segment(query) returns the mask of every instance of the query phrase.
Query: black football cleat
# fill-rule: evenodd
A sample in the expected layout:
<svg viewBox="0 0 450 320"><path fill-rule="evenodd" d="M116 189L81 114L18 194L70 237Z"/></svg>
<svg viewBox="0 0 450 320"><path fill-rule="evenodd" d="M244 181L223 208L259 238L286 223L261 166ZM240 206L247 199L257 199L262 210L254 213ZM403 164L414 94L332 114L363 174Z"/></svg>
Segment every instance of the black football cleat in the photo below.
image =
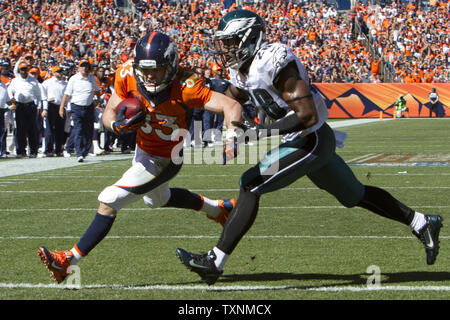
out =
<svg viewBox="0 0 450 320"><path fill-rule="evenodd" d="M211 250L207 253L194 254L178 247L176 250L176 255L187 268L193 272L197 273L201 277L203 281L209 285L214 284L223 272L217 269L214 262L216 259L215 253Z"/></svg>
<svg viewBox="0 0 450 320"><path fill-rule="evenodd" d="M425 215L427 222L425 226L418 232L413 231L413 233L423 244L425 248L427 264L429 265L433 265L439 252L439 233L442 226L443 218L438 215Z"/></svg>

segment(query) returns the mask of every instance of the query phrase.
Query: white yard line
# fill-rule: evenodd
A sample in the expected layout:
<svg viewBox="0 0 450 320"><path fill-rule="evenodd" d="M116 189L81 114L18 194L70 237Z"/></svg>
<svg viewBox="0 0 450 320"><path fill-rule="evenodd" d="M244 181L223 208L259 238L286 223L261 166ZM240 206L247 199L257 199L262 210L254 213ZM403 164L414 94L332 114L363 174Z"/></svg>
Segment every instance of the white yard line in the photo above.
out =
<svg viewBox="0 0 450 320"><path fill-rule="evenodd" d="M3 209L0 208L0 213L15 212L44 212L42 211L61 213L59 212L82 211L90 211L95 212L98 208L25 208ZM336 206L262 206L258 209L266 210L299 209L349 209L343 206L339 206L335 205ZM142 208L124 208L120 211L147 211L149 212L157 210L158 211L181 211L179 210L185 211L188 209L178 208L163 207L157 208ZM412 208L421 209L425 208L430 209L445 209L450 208L450 206L424 205L411 205ZM301 212L297 212L294 214L298 214ZM304 212L305 214L308 212Z"/></svg>
<svg viewBox="0 0 450 320"><path fill-rule="evenodd" d="M61 178L61 177L73 179L77 178L82 179L86 179L86 176L81 176L69 174L44 174L40 175L38 174L34 176L40 177L39 178L0 178L0 183L8 182L6 183L29 181L37 181L43 178ZM449 176L450 173L411 173L407 172L389 173L371 173L372 176ZM196 177L240 177L240 174L196 174ZM114 176L96 175L89 175L89 178L111 178ZM192 175L187 175L181 174L176 176L178 178L192 178Z"/></svg>
<svg viewBox="0 0 450 320"><path fill-rule="evenodd" d="M338 121L327 121L327 124L332 128L338 128L352 126L377 122L381 121L377 118L364 118L362 119L353 119ZM382 119L385 120L393 120L392 118L390 119Z"/></svg>
<svg viewBox="0 0 450 320"><path fill-rule="evenodd" d="M0 283L0 288L11 289L81 289L86 290L91 289L106 289L119 290L142 291L153 291L157 290L166 291L249 291L272 290L316 291L325 292L341 292L348 291L352 292L383 291L450 291L450 286L385 286L381 285L377 286L340 286L318 287L295 286L291 285L283 286L240 286L236 285L228 286L214 285L216 286L198 285L152 285L138 286L111 284L96 284L76 286L74 285L43 284L19 283Z"/></svg>
<svg viewBox="0 0 450 320"><path fill-rule="evenodd" d="M1 193L23 193L38 194L42 193L46 194L51 193L98 193L100 190L2 190ZM380 188L387 189L404 189L411 190L415 189L420 190L424 189L427 190L432 189L445 190L450 189L450 186L410 186L406 187L396 186L379 186ZM222 188L220 189L190 189L190 191L197 192L235 192L240 190L237 188ZM289 190L300 191L322 191L318 188L314 187L296 187L292 188L284 188L285 191Z"/></svg>
<svg viewBox="0 0 450 320"><path fill-rule="evenodd" d="M341 240L352 239L369 240L367 239L380 240L402 239L404 240L417 239L412 236L372 236L367 235L355 236L350 235L346 236L330 235L256 235L248 235L243 238L250 239L336 239ZM134 240L157 239L217 239L219 235L160 235L162 236L154 235L150 236L140 235L125 235L123 236L106 236L105 239L114 240L118 240L129 239ZM13 241L18 240L50 240L73 239L79 239L80 236L69 235L71 236L10 236L0 237L0 240L9 240ZM450 239L450 236L440 236L440 239Z"/></svg>

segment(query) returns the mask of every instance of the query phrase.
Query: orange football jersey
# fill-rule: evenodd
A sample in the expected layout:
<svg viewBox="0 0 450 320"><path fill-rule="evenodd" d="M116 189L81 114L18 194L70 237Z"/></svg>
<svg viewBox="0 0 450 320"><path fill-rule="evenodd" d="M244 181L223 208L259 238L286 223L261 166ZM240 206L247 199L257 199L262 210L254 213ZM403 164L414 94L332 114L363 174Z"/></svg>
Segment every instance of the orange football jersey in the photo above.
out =
<svg viewBox="0 0 450 320"><path fill-rule="evenodd" d="M97 78L99 77L95 76L95 79L99 87L100 95L101 95L105 94L108 90L109 85L110 83L108 79L107 78L106 82L102 82Z"/></svg>
<svg viewBox="0 0 450 320"><path fill-rule="evenodd" d="M7 86L8 86L10 82L11 82L13 78L6 77L2 75L1 76L1 81Z"/></svg>
<svg viewBox="0 0 450 320"><path fill-rule="evenodd" d="M133 97L140 99L146 108L147 113L145 123L146 124L138 129L136 141L137 145L146 152L152 155L164 157L170 157L172 149L183 139L181 138L172 141L172 134L179 129L189 130L190 119L191 109L196 108L203 108L206 103L211 99L212 92L209 88L205 86L201 77L192 71L180 68L172 85L169 97L161 103L155 105L138 92L136 80L133 73L133 60L131 59L121 66L116 72L114 87L117 95L122 99Z"/></svg>

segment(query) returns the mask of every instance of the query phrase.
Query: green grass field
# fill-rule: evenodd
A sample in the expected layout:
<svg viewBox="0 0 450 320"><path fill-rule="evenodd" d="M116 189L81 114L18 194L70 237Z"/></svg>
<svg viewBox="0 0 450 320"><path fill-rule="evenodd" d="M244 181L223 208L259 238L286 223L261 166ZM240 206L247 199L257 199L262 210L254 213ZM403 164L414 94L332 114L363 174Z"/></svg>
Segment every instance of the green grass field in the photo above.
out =
<svg viewBox="0 0 450 320"><path fill-rule="evenodd" d="M79 264L82 290L72 290L53 284L36 254L37 247L44 245L51 249L70 249L79 239L93 219L98 205L97 196L102 189L116 181L130 165L130 160L110 161L30 174L0 178L0 299L92 299L225 300L378 299L450 299L449 229L446 225L450 220L450 166L351 166L362 183L382 187L419 212L441 214L445 220L441 235L441 250L435 265L427 266L423 246L411 233L410 228L359 208L346 209L327 193L318 189L306 178L302 178L287 188L262 196L259 214L254 225L238 246L228 262L224 274L214 286L204 285L196 274L189 272L174 255L177 246L192 251L207 251L215 245L222 228L198 212L166 208L150 210L140 201L121 211L107 237ZM450 154L450 120L407 120L399 119L341 128L349 134L345 147L336 151L347 161L371 153ZM171 186L187 188L214 199L237 197L239 176L251 165L189 165L184 166L179 175L172 181ZM381 285L376 289L368 289L367 282L372 273L370 266L380 269Z"/></svg>

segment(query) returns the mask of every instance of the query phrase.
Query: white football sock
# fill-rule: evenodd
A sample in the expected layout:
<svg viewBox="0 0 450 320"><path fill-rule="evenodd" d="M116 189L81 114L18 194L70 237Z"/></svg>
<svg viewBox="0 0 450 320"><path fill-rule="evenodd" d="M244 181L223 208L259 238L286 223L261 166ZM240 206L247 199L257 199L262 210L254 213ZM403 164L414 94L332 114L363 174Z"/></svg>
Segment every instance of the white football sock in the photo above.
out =
<svg viewBox="0 0 450 320"><path fill-rule="evenodd" d="M221 210L221 209L219 206L219 200L212 200L208 198L204 197L203 198L204 203L202 208L201 211L206 213L209 216L213 218L215 218L220 214Z"/></svg>
<svg viewBox="0 0 450 320"><path fill-rule="evenodd" d="M214 247L213 250L216 256L215 264L218 270L222 271L229 257L229 255L224 252L216 247Z"/></svg>
<svg viewBox="0 0 450 320"><path fill-rule="evenodd" d="M419 231L426 225L427 221L424 215L418 212L415 212L415 214L413 220L410 225L410 226L413 230L417 232Z"/></svg>
<svg viewBox="0 0 450 320"><path fill-rule="evenodd" d="M70 251L73 255L73 257L70 264L73 265L77 265L79 261L84 257L81 255L80 254L76 248L75 247L70 250Z"/></svg>

